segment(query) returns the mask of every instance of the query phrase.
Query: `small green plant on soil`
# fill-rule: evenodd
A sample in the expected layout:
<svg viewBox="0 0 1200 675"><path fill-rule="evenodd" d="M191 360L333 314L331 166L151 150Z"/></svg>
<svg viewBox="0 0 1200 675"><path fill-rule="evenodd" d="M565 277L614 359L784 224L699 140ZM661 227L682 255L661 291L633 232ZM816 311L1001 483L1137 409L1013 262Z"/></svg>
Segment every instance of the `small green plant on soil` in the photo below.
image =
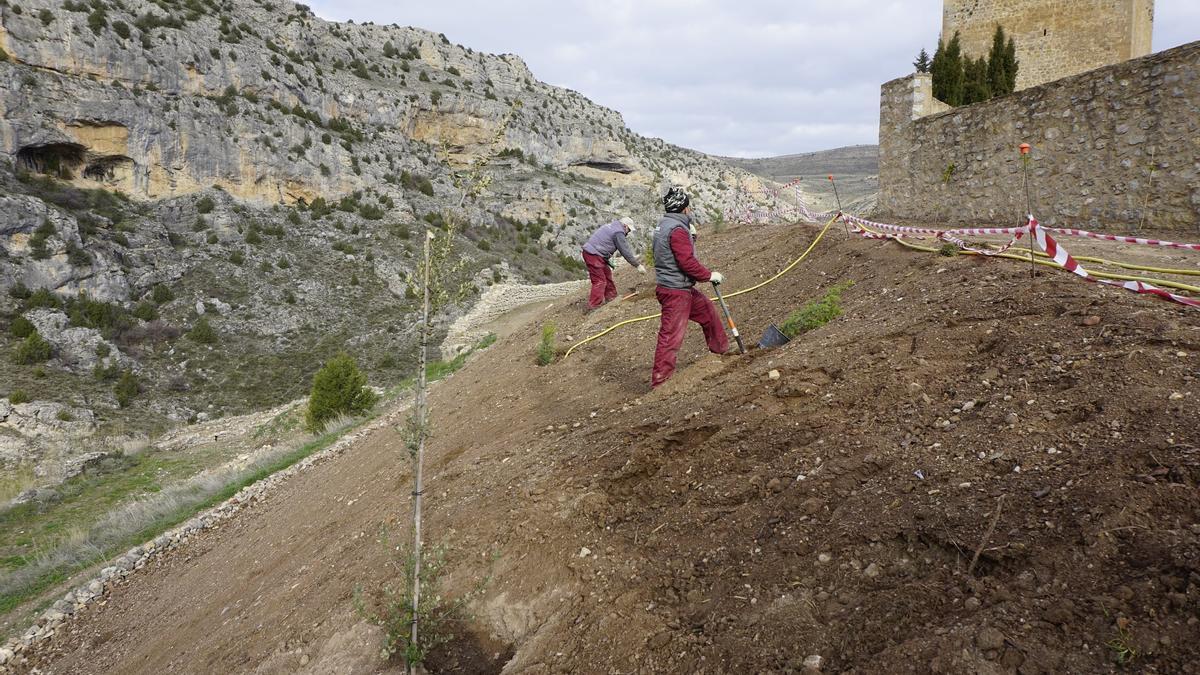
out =
<svg viewBox="0 0 1200 675"><path fill-rule="evenodd" d="M705 210L708 220L711 224L714 233L719 233L723 231L725 226L725 219L724 214L721 210L714 207L706 206Z"/></svg>
<svg viewBox="0 0 1200 675"><path fill-rule="evenodd" d="M1105 644L1113 652L1118 664L1123 666L1128 665L1135 661L1139 655L1139 651L1134 645L1134 640L1132 634L1128 628L1128 619L1119 619L1117 623L1117 635Z"/></svg>
<svg viewBox="0 0 1200 675"><path fill-rule="evenodd" d="M939 255L946 257L953 257L959 254L960 250L957 244L946 242L948 243L943 244L938 251Z"/></svg>
<svg viewBox="0 0 1200 675"><path fill-rule="evenodd" d="M340 415L360 415L370 410L378 400L378 396L366 386L367 377L359 369L353 358L344 353L336 356L315 374L305 417L305 427L309 432L318 433L324 430L329 421Z"/></svg>
<svg viewBox="0 0 1200 675"><path fill-rule="evenodd" d="M822 298L811 302L790 314L779 328L784 334L791 338L824 325L842 314L842 310L840 302L842 293L854 284L851 280L830 288Z"/></svg>
<svg viewBox="0 0 1200 675"><path fill-rule="evenodd" d="M554 362L556 356L555 343L557 327L555 323L551 321L543 325L542 334L537 351L537 362L539 366L547 366Z"/></svg>
<svg viewBox="0 0 1200 675"><path fill-rule="evenodd" d="M385 534L379 540L396 553L389 562L389 577L394 580L385 584L375 593L366 593L360 586L355 589L354 606L364 619L384 629L385 639L381 654L385 660L399 654L410 672L422 664L434 650L454 639L454 626L473 618L466 612L469 604L481 596L490 578L486 577L468 592L452 600L442 593L440 586L445 566L446 548L435 544L423 552L420 570L421 601L415 613L412 595L413 577L417 570L417 557L408 546L390 544ZM419 623L421 630L414 643L411 633L414 621Z"/></svg>

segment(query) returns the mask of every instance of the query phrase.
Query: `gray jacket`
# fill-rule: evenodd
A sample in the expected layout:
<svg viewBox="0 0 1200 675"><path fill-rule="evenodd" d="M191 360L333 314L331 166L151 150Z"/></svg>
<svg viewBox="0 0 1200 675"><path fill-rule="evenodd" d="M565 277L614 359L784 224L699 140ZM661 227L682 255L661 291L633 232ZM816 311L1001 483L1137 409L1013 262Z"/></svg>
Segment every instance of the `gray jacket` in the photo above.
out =
<svg viewBox="0 0 1200 675"><path fill-rule="evenodd" d="M631 265L636 267L640 264L629 245L626 238L624 226L619 220L599 227L583 246L583 251L602 257L607 262L615 252L619 250L621 254Z"/></svg>
<svg viewBox="0 0 1200 675"><path fill-rule="evenodd" d="M692 288L697 282L681 268L671 247L671 233L678 228L682 228L687 231L691 222L691 217L681 213L666 213L660 221L653 236L653 250L656 280L657 285L669 289L684 290Z"/></svg>

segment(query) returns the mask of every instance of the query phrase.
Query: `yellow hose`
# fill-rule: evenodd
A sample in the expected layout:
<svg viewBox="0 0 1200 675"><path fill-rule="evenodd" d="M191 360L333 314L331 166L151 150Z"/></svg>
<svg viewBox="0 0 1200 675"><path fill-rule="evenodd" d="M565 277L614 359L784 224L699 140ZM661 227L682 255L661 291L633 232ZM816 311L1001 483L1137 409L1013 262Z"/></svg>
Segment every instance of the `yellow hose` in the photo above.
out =
<svg viewBox="0 0 1200 675"><path fill-rule="evenodd" d="M837 219L836 215L826 223L817 236L805 251L796 259L774 276L756 285L725 296L727 299L739 296L759 289L772 283L793 269L809 255ZM656 313L619 322L596 334L588 337L572 345L564 355L563 359L568 358L575 349L599 338L621 327L635 323L652 320L660 317L662 313Z"/></svg>

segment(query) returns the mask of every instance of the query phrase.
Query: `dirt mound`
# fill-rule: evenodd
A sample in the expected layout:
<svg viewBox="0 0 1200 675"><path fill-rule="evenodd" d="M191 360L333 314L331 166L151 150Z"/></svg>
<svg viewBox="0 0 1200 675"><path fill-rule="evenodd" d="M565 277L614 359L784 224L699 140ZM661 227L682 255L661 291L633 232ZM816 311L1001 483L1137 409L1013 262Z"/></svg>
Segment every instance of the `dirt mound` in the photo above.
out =
<svg viewBox="0 0 1200 675"><path fill-rule="evenodd" d="M835 283L856 282L843 296L845 315L780 349L727 358L705 353L698 328L691 328L676 377L652 394L647 385L656 321L618 330L550 368L533 366L539 325L532 323L500 341L437 390L426 520L431 538L448 546L447 590L463 592L491 573L472 631L432 665L444 672L802 672L807 658L819 655L827 672L1104 672L1128 663L1142 672L1187 672L1200 657L1200 431L1194 421L1200 358L1200 313L1056 274L996 260L916 255L832 232L805 263L773 285L730 303L739 323L752 336ZM379 528L400 529L408 515L407 456L396 434L383 431L339 459L306 473L241 519L152 567L50 642L31 661L45 672L369 672L395 666L362 654L372 636L352 610L354 588L378 588L390 568ZM767 278L798 254L816 232L808 226L734 231L700 240L701 256L728 275L730 291ZM550 315L564 337L581 338L590 322L575 303L560 303ZM605 309L613 321L658 311L646 294ZM638 278L623 269L622 288Z"/></svg>

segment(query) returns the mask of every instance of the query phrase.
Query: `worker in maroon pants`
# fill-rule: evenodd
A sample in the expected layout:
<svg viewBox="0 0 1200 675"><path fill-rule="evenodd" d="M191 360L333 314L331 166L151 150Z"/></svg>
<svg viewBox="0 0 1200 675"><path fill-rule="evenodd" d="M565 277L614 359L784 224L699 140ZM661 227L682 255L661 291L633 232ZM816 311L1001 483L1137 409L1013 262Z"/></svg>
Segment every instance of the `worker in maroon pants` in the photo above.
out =
<svg viewBox="0 0 1200 675"><path fill-rule="evenodd" d="M653 237L653 250L657 286L656 295L661 306L662 313L652 373L652 387L657 387L670 378L675 370L677 353L684 340L688 321L695 321L702 327L709 351L723 355L729 348L729 342L713 302L695 288L696 282L722 283L723 276L706 268L695 258L694 233L689 197L680 187L672 187L663 198L666 213L659 223Z"/></svg>
<svg viewBox="0 0 1200 675"><path fill-rule="evenodd" d="M637 268L639 272L645 273L646 269L637 259L630 248L626 236L635 230L634 222L628 216L604 225L597 229L584 245L582 253L591 283L591 291L589 297L589 309L595 309L617 297L617 289L611 273L611 258L618 250L629 264Z"/></svg>

